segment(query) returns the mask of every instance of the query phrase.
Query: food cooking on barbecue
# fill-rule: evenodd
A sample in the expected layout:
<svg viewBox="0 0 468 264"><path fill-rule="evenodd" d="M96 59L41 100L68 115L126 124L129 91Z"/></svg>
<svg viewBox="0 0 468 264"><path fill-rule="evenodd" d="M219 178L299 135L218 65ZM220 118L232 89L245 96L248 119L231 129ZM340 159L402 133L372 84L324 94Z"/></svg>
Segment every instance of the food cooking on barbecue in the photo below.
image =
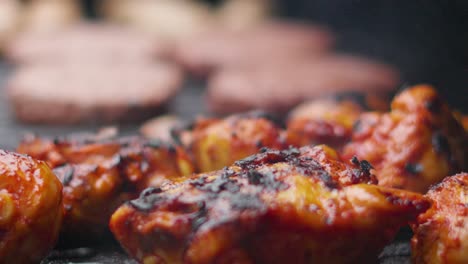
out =
<svg viewBox="0 0 468 264"><path fill-rule="evenodd" d="M35 160L29 157L0 150L0 263L38 263L53 247L57 239L62 220L62 186L45 162Z"/></svg>
<svg viewBox="0 0 468 264"><path fill-rule="evenodd" d="M264 66L274 62L301 58L305 56L312 58L328 52L334 44L334 36L328 31L323 28L295 22L273 21L268 21L243 30L239 30L218 28L213 28L208 31L194 36L184 41L177 43L174 54L175 60L179 63L188 71L197 76L207 76L214 71L225 67L263 64Z"/></svg>
<svg viewBox="0 0 468 264"><path fill-rule="evenodd" d="M350 100L339 101L330 98L330 99L315 100L299 105L290 112L287 122L287 142L295 146L303 146L311 144L326 144L336 148L340 148L350 140L354 123L362 112L363 108L356 103Z"/></svg>
<svg viewBox="0 0 468 264"><path fill-rule="evenodd" d="M373 262L383 246L391 240L398 229L430 206L429 201L419 194L375 185L375 177L369 172L370 166L366 161L359 161L354 164L344 163L335 151L325 146L280 150L263 149L260 153L239 161L234 165L218 171L197 175L182 183L147 189L141 193L139 198L126 203L113 214L110 224L112 232L129 254L142 263L358 263Z"/></svg>
<svg viewBox="0 0 468 264"><path fill-rule="evenodd" d="M95 64L106 62L106 66L114 65L116 63L144 62L151 61L168 55L169 49L165 42L154 38L136 31L131 30L104 23L83 23L57 32L44 33L32 32L25 32L15 37L8 45L5 54L7 59L12 62L18 64L68 64L88 62ZM106 67L107 71L112 67Z"/></svg>
<svg viewBox="0 0 468 264"><path fill-rule="evenodd" d="M398 84L399 74L396 70L386 65L380 64L371 60L345 55L326 55L316 58L310 58L303 56L296 60L290 59L279 61L255 61L249 65L241 67L226 67L216 71L208 81L207 88L208 107L212 111L218 113L229 113L254 109L261 109L266 111L283 113L302 102L322 96L335 94L353 90L357 92L368 93L378 91L391 91Z"/></svg>
<svg viewBox="0 0 468 264"><path fill-rule="evenodd" d="M59 64L37 64L20 67L11 77L7 83L8 95L16 118L24 122L37 123L72 124L81 123L104 122L143 119L161 112L168 100L177 93L183 81L183 76L179 68L172 64L164 63L135 62L129 63L118 63L111 60L106 63L85 63L79 62Z"/></svg>
<svg viewBox="0 0 468 264"><path fill-rule="evenodd" d="M36 159L46 161L50 167L54 168L69 163L75 164L84 163L97 164L101 161L111 158L120 150L121 146L117 141L112 141L116 136L118 132L116 128L112 127L108 127L101 129L97 134L85 133L79 133L70 135L63 138L59 137L53 139L51 138L40 137L34 134L27 134L19 144L16 150L17 152L29 155Z"/></svg>
<svg viewBox="0 0 468 264"><path fill-rule="evenodd" d="M286 147L282 134L281 129L269 116L262 112L249 112L244 114L239 114L230 116L224 119L200 119L194 123L191 132L191 146L189 146L196 162L197 167L200 172L206 172L220 169L231 164L235 161L241 159L258 152L263 147L282 149Z"/></svg>
<svg viewBox="0 0 468 264"><path fill-rule="evenodd" d="M357 93L343 93L332 96L311 100L301 104L292 109L289 113L286 122L287 131L286 132L287 138L286 140L288 144L299 147L311 144L326 144L340 151L344 145L350 141L354 124L364 110L387 110L390 101L389 95L383 94L369 93L365 95Z"/></svg>
<svg viewBox="0 0 468 264"><path fill-rule="evenodd" d="M116 138L108 137L113 134L108 130L94 135L85 135L52 140L43 138L35 137L26 138L18 148L18 151L46 161L51 165L64 186L64 222L62 233L64 238L94 238L106 231L109 218L112 212L125 201L135 197L141 190L151 186L157 187L167 181L174 182L181 176L190 175L194 169L188 154L182 149L159 141L149 141L138 137Z"/></svg>
<svg viewBox="0 0 468 264"><path fill-rule="evenodd" d="M375 169L375 173L379 181L379 185L405 189L425 193L430 185L441 181L445 176L468 169L468 134L456 119L447 105L432 87L425 85L419 85L408 89L396 96L391 105L392 109L389 113L372 112L363 114L355 124L352 140L344 149L344 158L349 159L355 156L370 162Z"/></svg>
<svg viewBox="0 0 468 264"><path fill-rule="evenodd" d="M74 243L80 241L84 241L89 242L89 239L96 238L106 233L108 220L113 211L124 202L129 199L133 198L134 189L130 187L126 188L127 185L126 180L120 171L118 160L104 160L97 164L69 164L58 167L54 171L64 186L63 193L64 207L63 205L64 217L63 225L61 229L61 238L66 243Z"/></svg>
<svg viewBox="0 0 468 264"><path fill-rule="evenodd" d="M432 205L430 209L418 217L416 224L413 225L413 230L415 234L412 240L412 248L413 262L417 264L422 263L468 263L468 173L461 173L456 175L446 178L440 183L431 187L429 191L425 196L432 201Z"/></svg>

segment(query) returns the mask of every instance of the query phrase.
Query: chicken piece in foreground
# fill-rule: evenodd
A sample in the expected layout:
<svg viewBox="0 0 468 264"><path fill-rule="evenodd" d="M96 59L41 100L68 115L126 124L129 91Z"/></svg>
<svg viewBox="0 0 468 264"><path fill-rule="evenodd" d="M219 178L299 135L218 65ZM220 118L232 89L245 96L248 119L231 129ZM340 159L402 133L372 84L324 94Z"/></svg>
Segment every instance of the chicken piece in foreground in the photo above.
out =
<svg viewBox="0 0 468 264"><path fill-rule="evenodd" d="M115 236L128 253L142 263L338 263L374 263L379 252L394 236L397 230L430 206L429 201L419 194L375 185L375 177L369 172L370 166L366 161L360 161L355 164L344 163L333 149L322 146L277 151L264 149L260 153L236 162L233 166L218 171L197 175L182 183L147 189L141 193L139 198L125 203L112 216L110 226Z"/></svg>
<svg viewBox="0 0 468 264"><path fill-rule="evenodd" d="M445 178L442 182L432 187L426 195L433 203L431 208L418 217L417 223L412 227L415 234L412 240L412 250L414 263L438 263L442 264L447 263L468 263L468 173L462 173L449 177Z"/></svg>
<svg viewBox="0 0 468 264"><path fill-rule="evenodd" d="M223 119L200 119L195 122L190 130L191 143L188 147L193 155L198 171L205 172L217 170L230 165L235 161L241 159L258 152L263 147L278 149L284 149L286 145L281 134L282 130L268 115L262 112L249 112L242 114L233 115Z"/></svg>
<svg viewBox="0 0 468 264"><path fill-rule="evenodd" d="M326 144L338 149L350 140L354 123L364 109L353 101L348 100L339 102L333 99L323 99L304 103L295 108L290 114L287 123L287 142L292 145L300 147L311 144Z"/></svg>
<svg viewBox="0 0 468 264"><path fill-rule="evenodd" d="M0 150L0 263L38 263L53 247L57 239L62 220L62 187L59 181L49 168L45 162L36 161L29 157Z"/></svg>
<svg viewBox="0 0 468 264"><path fill-rule="evenodd" d="M157 141L146 140L138 137L116 138L107 137L101 134L52 140L35 137L24 140L18 150L39 159L43 159L54 167L54 171L64 185L64 224L62 230L62 237L66 239L79 237L82 241L88 238L94 238L107 231L108 222L112 212L125 201L136 197L139 192L148 187L157 187L167 181L175 181L180 177L193 173L194 169L188 154L181 148Z"/></svg>
<svg viewBox="0 0 468 264"><path fill-rule="evenodd" d="M355 125L351 143L344 147L344 158L350 159L354 156L367 160L375 167L375 173L379 181L379 185L410 190L418 192L425 193L429 186L442 180L445 176L468 169L468 136L461 124L457 121L449 108L432 87L424 85L418 85L402 92L396 96L391 105L392 110L387 113L370 112L362 114Z"/></svg>

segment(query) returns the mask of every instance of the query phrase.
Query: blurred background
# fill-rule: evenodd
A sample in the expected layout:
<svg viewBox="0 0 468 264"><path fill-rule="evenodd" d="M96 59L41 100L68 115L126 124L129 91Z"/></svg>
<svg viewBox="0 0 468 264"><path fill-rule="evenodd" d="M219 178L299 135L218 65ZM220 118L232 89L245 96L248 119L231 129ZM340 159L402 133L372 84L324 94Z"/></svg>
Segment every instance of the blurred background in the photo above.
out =
<svg viewBox="0 0 468 264"><path fill-rule="evenodd" d="M12 147L23 131L33 131L45 134L55 134L98 127L104 124L118 124L124 131L133 131L142 120L165 112L190 119L199 114L225 114L259 108L274 112L285 113L302 100L329 94L347 92L392 94L402 88L419 83L433 84L455 109L467 113L468 71L468 2L462 0L444 1L298 0L104 0L100 1L84 0L1 0L0 5L0 48L3 54L0 69L1 108L0 127L0 147Z"/></svg>

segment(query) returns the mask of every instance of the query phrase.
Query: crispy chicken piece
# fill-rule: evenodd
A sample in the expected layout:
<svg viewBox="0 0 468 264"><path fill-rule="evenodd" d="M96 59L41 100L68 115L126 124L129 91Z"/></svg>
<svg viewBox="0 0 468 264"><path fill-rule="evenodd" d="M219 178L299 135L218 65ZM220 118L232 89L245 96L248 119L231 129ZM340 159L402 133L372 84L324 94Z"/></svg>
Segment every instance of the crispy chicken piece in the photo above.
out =
<svg viewBox="0 0 468 264"><path fill-rule="evenodd" d="M343 145L349 141L351 137L353 125L363 110L363 108L354 102L349 100L339 102L333 99L321 99L302 104L297 107L291 112L287 121L287 143L298 147L313 144L326 144L338 149L343 147Z"/></svg>
<svg viewBox="0 0 468 264"><path fill-rule="evenodd" d="M230 165L235 161L241 159L258 152L263 147L267 147L277 149L284 149L286 146L282 135L282 130L269 116L262 112L249 112L242 114L233 115L223 119L200 119L195 122L191 128L190 133L191 136L189 148L194 157L198 171L205 172L217 170Z"/></svg>
<svg viewBox="0 0 468 264"><path fill-rule="evenodd" d="M364 110L380 110L385 111L389 108L390 102L390 98L389 94L383 93L372 93L362 94L354 92L336 94L331 97L326 97L317 99L303 103L293 109L288 116L286 124L287 143L294 146L299 147L312 144L325 144L339 150L350 141L354 124Z"/></svg>
<svg viewBox="0 0 468 264"><path fill-rule="evenodd" d="M114 131L104 130L96 134L79 134L61 138L50 139L33 136L26 137L18 146L17 151L45 161L53 168L71 164L72 165L105 165L116 163L120 168L122 177L136 187L139 191L151 186L156 187L166 180L190 174L194 172L194 165L188 153L181 147L155 139L145 139L137 136L127 137L117 137ZM108 168L113 167L109 165Z"/></svg>
<svg viewBox="0 0 468 264"><path fill-rule="evenodd" d="M17 147L17 152L27 154L36 159L46 161L51 168L55 168L69 163L76 164L84 163L97 164L101 161L113 157L121 148L117 141L110 140L117 136L117 130L112 127L101 129L97 134L87 133L81 133L69 135L64 138L57 138L51 139L39 137L33 134L26 135Z"/></svg>
<svg viewBox="0 0 468 264"><path fill-rule="evenodd" d="M263 149L261 153L249 157L219 171L196 175L191 179L181 183L148 189L142 192L139 198L126 203L113 214L110 224L112 232L128 253L142 263L323 263L361 263L372 262L385 244L391 240L397 230L429 207L430 203L421 194L374 185L376 179L369 173L370 165L364 160L355 165L342 162L334 149L323 146L278 151Z"/></svg>
<svg viewBox="0 0 468 264"><path fill-rule="evenodd" d="M423 214L418 217L417 222L412 228L415 234L412 240L412 250L414 263L468 263L468 173L462 173L453 176L445 178L442 182L432 187L425 196L430 199L433 203L431 208Z"/></svg>
<svg viewBox="0 0 468 264"><path fill-rule="evenodd" d="M389 113L382 113L372 112L363 114L355 125L352 142L345 147L343 156L347 159L354 157L367 160L375 167L375 173L381 186L385 186L405 189L423 193L427 191L430 185L439 182L447 175L468 169L468 134L454 117L449 108L432 87L425 85L419 85L406 90L396 96L391 105L392 109Z"/></svg>
<svg viewBox="0 0 468 264"><path fill-rule="evenodd" d="M175 181L185 175L189 175L195 171L191 159L181 147L177 147L157 141L151 141L136 137L118 138L120 139L107 138L100 134L51 140L35 137L23 141L18 150L37 158L46 160L51 165L64 186L64 210L65 214L62 235L65 239L78 237L82 240L89 238L95 238L107 230L108 222L111 214L122 202L135 197L142 190L148 187L157 187L167 181Z"/></svg>
<svg viewBox="0 0 468 264"><path fill-rule="evenodd" d="M53 247L57 239L62 220L62 186L45 162L37 161L29 157L0 150L0 263L38 263Z"/></svg>
<svg viewBox="0 0 468 264"><path fill-rule="evenodd" d="M134 198L135 189L128 186L119 168L119 161L106 160L99 164L69 164L56 168L54 171L64 186L63 192L64 202L63 210L64 212L64 223L61 232L61 240L66 243L75 243L78 241L87 241L93 239L106 233L106 226L113 211L117 208L125 201Z"/></svg>

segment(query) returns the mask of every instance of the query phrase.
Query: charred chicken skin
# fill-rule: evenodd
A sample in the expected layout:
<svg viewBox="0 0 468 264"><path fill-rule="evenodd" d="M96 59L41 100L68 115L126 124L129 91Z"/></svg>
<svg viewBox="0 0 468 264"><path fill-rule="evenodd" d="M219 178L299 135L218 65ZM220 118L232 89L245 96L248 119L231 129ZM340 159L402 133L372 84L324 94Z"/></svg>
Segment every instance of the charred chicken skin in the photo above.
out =
<svg viewBox="0 0 468 264"><path fill-rule="evenodd" d="M357 263L373 262L384 245L391 240L399 227L414 219L430 206L430 202L419 194L375 185L375 177L371 174L368 162L355 159L355 163L344 163L333 149L324 146L297 149L275 150L262 149L261 153L243 159L230 166L218 171L197 175L184 182L164 185L159 188L149 188L142 192L139 198L125 203L113 215L110 222L111 229L117 239L130 255L145 264L164 263Z"/></svg>
<svg viewBox="0 0 468 264"><path fill-rule="evenodd" d="M54 245L57 239L62 218L62 186L45 162L36 161L29 157L0 150L0 263L38 263Z"/></svg>
<svg viewBox="0 0 468 264"><path fill-rule="evenodd" d="M190 130L190 145L187 147L192 154L195 160L196 166L199 172L206 172L220 169L231 164L235 161L241 159L258 152L263 147L267 147L277 149L284 149L286 146L282 136L282 130L269 116L262 112L249 112L244 114L233 115L223 119L198 119L192 126Z"/></svg>
<svg viewBox="0 0 468 264"><path fill-rule="evenodd" d="M432 204L431 208L419 216L415 225L413 225L413 230L415 234L412 240L413 263L438 263L442 264L449 263L468 263L468 173L462 173L453 176L445 178L442 182L432 187L425 196L431 200Z"/></svg>
<svg viewBox="0 0 468 264"><path fill-rule="evenodd" d="M447 175L468 169L468 137L467 133L456 119L447 105L442 100L432 87L424 85L419 85L406 90L396 96L391 105L391 111L387 113L372 112L363 114L355 124L351 143L345 146L343 157L350 160L353 156L369 161L375 168L375 173L379 181L379 185L405 189L425 193L431 184L439 182Z"/></svg>
<svg viewBox="0 0 468 264"><path fill-rule="evenodd" d="M63 238L93 238L107 230L108 222L113 211L126 200L136 197L141 190L151 186L157 187L167 181L176 181L184 175L190 175L194 170L191 159L183 149L154 140L145 140L139 137L115 138L104 138L100 135L88 135L80 137L72 137L52 140L35 137L27 139L19 146L18 151L28 154L36 158L44 160L54 167L54 171L64 185L64 223L62 233Z"/></svg>

